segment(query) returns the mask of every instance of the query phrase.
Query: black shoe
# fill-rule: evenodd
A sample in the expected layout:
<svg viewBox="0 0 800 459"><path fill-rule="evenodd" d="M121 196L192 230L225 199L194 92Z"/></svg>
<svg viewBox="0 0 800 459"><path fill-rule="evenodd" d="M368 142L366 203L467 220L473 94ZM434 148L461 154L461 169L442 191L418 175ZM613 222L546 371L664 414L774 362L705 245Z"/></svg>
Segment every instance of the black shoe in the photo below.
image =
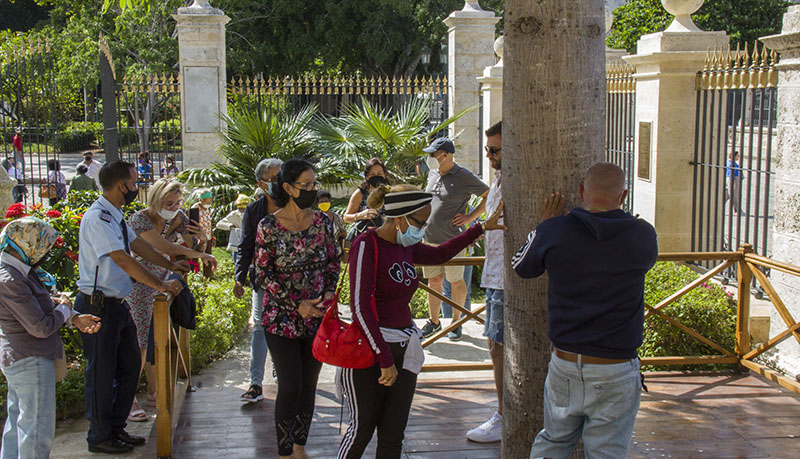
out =
<svg viewBox="0 0 800 459"><path fill-rule="evenodd" d="M115 434L115 437L119 440L132 445L135 446L145 445L146 441L145 437L130 434L123 430L123 431Z"/></svg>
<svg viewBox="0 0 800 459"><path fill-rule="evenodd" d="M88 449L89 452L110 454L125 453L130 451L133 449L133 445L115 438L111 438L101 443L94 445L89 445Z"/></svg>
<svg viewBox="0 0 800 459"><path fill-rule="evenodd" d="M441 323L433 323L432 320L428 320L421 330L423 338L427 338L431 336L442 329Z"/></svg>
<svg viewBox="0 0 800 459"><path fill-rule="evenodd" d="M262 387L254 384L250 386L247 392L241 395L240 400L246 402L250 403L257 402L263 399Z"/></svg>

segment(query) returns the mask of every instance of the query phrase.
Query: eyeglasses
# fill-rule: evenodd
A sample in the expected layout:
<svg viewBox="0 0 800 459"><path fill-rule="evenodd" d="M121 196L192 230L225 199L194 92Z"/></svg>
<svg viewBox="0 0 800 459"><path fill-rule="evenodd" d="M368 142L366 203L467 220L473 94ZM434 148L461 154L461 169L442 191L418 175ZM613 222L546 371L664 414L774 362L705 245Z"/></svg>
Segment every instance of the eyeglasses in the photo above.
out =
<svg viewBox="0 0 800 459"><path fill-rule="evenodd" d="M419 229L424 229L428 226L428 222L422 222L410 215L408 215L407 218L414 222Z"/></svg>
<svg viewBox="0 0 800 459"><path fill-rule="evenodd" d="M272 183L276 182L277 178L277 176L270 176L272 177L268 177L260 179L263 182L268 183Z"/></svg>
<svg viewBox="0 0 800 459"><path fill-rule="evenodd" d="M484 149L486 152L492 156L495 156L501 152L502 148L486 146L485 145Z"/></svg>
<svg viewBox="0 0 800 459"><path fill-rule="evenodd" d="M297 188L303 190L310 191L314 190L318 191L322 188L320 183L315 181L316 182L305 182L307 183L299 182L293 182L293 185Z"/></svg>
<svg viewBox="0 0 800 459"><path fill-rule="evenodd" d="M169 210L173 210L181 208L184 203L184 202L183 198L179 200L174 202L164 201L163 206L165 208Z"/></svg>

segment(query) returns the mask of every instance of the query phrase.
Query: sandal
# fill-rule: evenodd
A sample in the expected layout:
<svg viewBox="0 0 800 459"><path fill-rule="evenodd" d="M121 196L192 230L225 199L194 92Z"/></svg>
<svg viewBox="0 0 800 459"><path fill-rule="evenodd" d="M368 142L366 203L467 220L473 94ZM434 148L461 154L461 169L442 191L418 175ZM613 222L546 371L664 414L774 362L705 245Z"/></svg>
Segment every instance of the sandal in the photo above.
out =
<svg viewBox="0 0 800 459"><path fill-rule="evenodd" d="M138 409L130 412L129 416L127 418L128 421L133 422L146 422L148 419L147 413L142 409Z"/></svg>
<svg viewBox="0 0 800 459"><path fill-rule="evenodd" d="M240 400L246 402L250 403L257 402L263 399L263 395L261 386L253 384L246 392L241 395Z"/></svg>

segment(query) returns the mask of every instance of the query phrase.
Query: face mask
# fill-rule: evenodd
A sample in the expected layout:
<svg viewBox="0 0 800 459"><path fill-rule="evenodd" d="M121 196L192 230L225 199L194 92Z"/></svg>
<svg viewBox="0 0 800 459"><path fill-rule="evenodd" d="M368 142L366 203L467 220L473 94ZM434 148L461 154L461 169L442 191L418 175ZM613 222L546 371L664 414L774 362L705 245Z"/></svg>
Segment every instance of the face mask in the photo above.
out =
<svg viewBox="0 0 800 459"><path fill-rule="evenodd" d="M299 190L301 194L297 197L293 198L295 203L300 209L304 209L308 208L313 204L316 199L317 195L317 190Z"/></svg>
<svg viewBox="0 0 800 459"><path fill-rule="evenodd" d="M171 210L163 209L163 208L157 212L159 215L166 220L170 220L174 219L178 212L178 210Z"/></svg>
<svg viewBox="0 0 800 459"><path fill-rule="evenodd" d="M212 206L209 204L201 203L200 206L204 209L208 209Z"/></svg>
<svg viewBox="0 0 800 459"><path fill-rule="evenodd" d="M439 167L439 162L436 158L432 156L428 156L427 160L426 158L426 163L431 170L440 168Z"/></svg>
<svg viewBox="0 0 800 459"><path fill-rule="evenodd" d="M125 205L128 205L132 203L137 197L139 192L138 188L132 191L128 188L126 183L125 186L126 191L124 192L123 193Z"/></svg>
<svg viewBox="0 0 800 459"><path fill-rule="evenodd" d="M379 186L388 184L388 181L384 177L377 175L370 177L367 181L367 183L373 188L378 188Z"/></svg>
<svg viewBox="0 0 800 459"><path fill-rule="evenodd" d="M330 209L331 205L331 203L329 202L322 202L317 204L320 211L326 212Z"/></svg>
<svg viewBox="0 0 800 459"><path fill-rule="evenodd" d="M397 243L403 246L407 247L421 242L424 236L425 232L424 228L419 228L414 226L409 223L406 217L406 221L408 225L408 228L404 234L398 227L397 232Z"/></svg>

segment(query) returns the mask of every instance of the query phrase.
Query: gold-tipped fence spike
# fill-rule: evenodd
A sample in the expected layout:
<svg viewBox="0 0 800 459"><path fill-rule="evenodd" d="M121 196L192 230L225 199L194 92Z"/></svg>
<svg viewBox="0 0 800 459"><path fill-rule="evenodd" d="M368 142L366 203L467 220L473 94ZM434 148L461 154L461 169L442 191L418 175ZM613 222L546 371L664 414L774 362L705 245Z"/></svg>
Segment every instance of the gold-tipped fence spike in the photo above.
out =
<svg viewBox="0 0 800 459"><path fill-rule="evenodd" d="M767 87L772 88L777 87L778 81L778 73L776 68L777 60L777 54L775 50L771 50L770 55L770 63L769 68L767 74Z"/></svg>
<svg viewBox="0 0 800 459"><path fill-rule="evenodd" d="M759 61L759 57L760 55L758 49L758 43L757 40L754 44L751 63L751 67L757 67L760 65Z"/></svg>

